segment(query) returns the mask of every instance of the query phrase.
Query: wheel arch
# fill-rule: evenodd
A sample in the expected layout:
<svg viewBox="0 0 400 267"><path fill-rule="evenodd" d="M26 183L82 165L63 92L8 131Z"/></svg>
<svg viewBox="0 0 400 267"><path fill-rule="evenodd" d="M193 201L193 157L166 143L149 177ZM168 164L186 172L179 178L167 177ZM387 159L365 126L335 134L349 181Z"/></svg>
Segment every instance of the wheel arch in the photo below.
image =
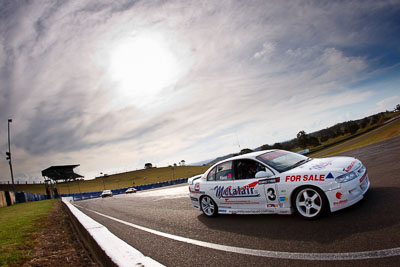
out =
<svg viewBox="0 0 400 267"><path fill-rule="evenodd" d="M205 197L209 197L214 203L216 211L216 215L218 215L219 211L219 207L218 204L215 199L211 196L207 194L202 194L199 198L199 202L200 210L203 211L202 203L201 203L203 198Z"/></svg>
<svg viewBox="0 0 400 267"><path fill-rule="evenodd" d="M218 206L217 203L218 202L214 199L215 198L208 194L203 194L199 196L199 204L203 198L207 196L208 197L210 197L214 202L216 206Z"/></svg>

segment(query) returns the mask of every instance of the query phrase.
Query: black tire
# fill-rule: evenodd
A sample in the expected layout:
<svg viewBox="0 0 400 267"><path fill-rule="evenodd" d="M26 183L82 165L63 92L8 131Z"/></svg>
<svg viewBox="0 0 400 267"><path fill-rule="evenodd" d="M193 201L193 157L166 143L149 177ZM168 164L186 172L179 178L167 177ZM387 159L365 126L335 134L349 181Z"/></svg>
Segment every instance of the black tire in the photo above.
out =
<svg viewBox="0 0 400 267"><path fill-rule="evenodd" d="M211 197L207 196L203 196L200 200L200 206L203 213L205 215L208 217L213 217L217 216L218 212L218 207Z"/></svg>
<svg viewBox="0 0 400 267"><path fill-rule="evenodd" d="M314 220L320 217L324 214L327 209L328 203L327 199L324 193L319 189L315 187L310 186L306 186L298 189L294 196L293 205L296 210L297 214L298 214L306 220Z"/></svg>

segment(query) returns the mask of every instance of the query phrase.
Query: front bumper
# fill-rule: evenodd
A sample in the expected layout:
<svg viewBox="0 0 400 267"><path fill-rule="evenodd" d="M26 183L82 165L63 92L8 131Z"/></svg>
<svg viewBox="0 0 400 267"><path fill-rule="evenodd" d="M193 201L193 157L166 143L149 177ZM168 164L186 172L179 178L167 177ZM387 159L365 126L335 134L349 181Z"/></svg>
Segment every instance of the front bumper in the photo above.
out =
<svg viewBox="0 0 400 267"><path fill-rule="evenodd" d="M330 205L331 212L337 211L355 204L361 200L364 196L364 195L368 190L370 186L370 183L367 171L366 170L362 176L351 181L340 184L340 189L326 192Z"/></svg>

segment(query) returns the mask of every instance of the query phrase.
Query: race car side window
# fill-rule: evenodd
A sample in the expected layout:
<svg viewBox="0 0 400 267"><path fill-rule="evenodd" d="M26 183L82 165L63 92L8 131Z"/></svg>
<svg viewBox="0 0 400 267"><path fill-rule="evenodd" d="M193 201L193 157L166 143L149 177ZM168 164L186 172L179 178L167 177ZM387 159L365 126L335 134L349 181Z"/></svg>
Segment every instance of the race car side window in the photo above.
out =
<svg viewBox="0 0 400 267"><path fill-rule="evenodd" d="M249 179L255 178L255 174L260 171L266 171L266 167L261 164L253 160L245 159L241 159L243 160L237 160L235 161L236 169L235 168L236 174L236 180Z"/></svg>
<svg viewBox="0 0 400 267"><path fill-rule="evenodd" d="M231 161L227 161L229 162L220 163L222 164L217 165L216 170L216 176L215 174L216 181L224 181L233 180L233 167L232 169L233 162Z"/></svg>
<svg viewBox="0 0 400 267"><path fill-rule="evenodd" d="M207 181L215 181L215 175L216 167L214 167L209 173L207 177Z"/></svg>

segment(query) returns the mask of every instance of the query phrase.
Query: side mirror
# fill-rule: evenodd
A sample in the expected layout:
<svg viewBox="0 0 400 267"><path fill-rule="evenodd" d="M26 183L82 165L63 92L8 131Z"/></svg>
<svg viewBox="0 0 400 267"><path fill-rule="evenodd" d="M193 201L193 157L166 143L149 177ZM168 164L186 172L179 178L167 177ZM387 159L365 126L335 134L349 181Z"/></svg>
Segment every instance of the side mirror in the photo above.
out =
<svg viewBox="0 0 400 267"><path fill-rule="evenodd" d="M266 178L274 175L270 172L262 171L260 171L256 173L255 178Z"/></svg>

